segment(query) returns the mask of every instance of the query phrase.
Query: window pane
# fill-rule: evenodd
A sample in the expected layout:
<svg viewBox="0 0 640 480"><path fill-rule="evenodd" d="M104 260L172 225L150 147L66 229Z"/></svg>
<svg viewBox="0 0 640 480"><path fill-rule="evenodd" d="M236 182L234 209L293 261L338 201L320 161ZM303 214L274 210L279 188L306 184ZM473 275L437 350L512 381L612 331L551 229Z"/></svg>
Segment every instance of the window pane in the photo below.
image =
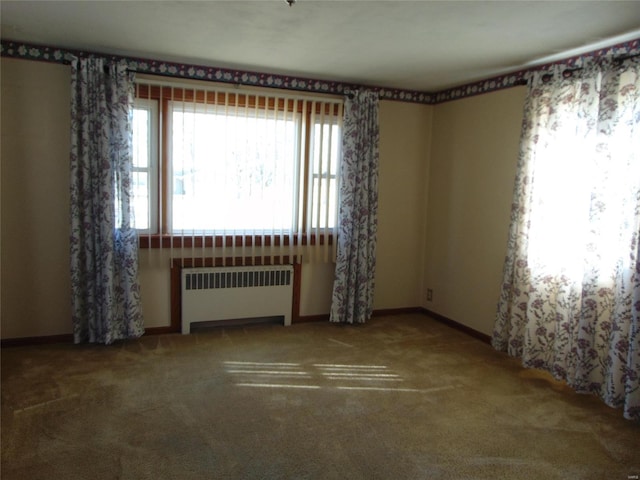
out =
<svg viewBox="0 0 640 480"><path fill-rule="evenodd" d="M314 125L314 144L313 149L314 173L324 175L328 172L334 176L337 172L339 139L340 141L338 125L324 124L317 124ZM327 122L335 121L336 120L327 118Z"/></svg>
<svg viewBox="0 0 640 480"><path fill-rule="evenodd" d="M311 224L312 228L333 228L336 224L337 191L335 178L323 179L315 178L313 182L314 201L312 203L312 220ZM320 200L318 200L318 188L322 189L320 193Z"/></svg>
<svg viewBox="0 0 640 480"><path fill-rule="evenodd" d="M150 189L149 180L149 176L147 172L135 172L134 170L133 177L134 186L133 191L133 206L134 215L133 224L135 228L142 230L149 230L149 193Z"/></svg>
<svg viewBox="0 0 640 480"><path fill-rule="evenodd" d="M157 101L146 99L136 99L133 111L133 200L132 204L133 208L132 226L141 232L148 233L157 233L157 228L158 189L157 178L157 165L158 161L157 150Z"/></svg>
<svg viewBox="0 0 640 480"><path fill-rule="evenodd" d="M133 152L133 163L134 167L146 168L149 164L149 144L148 140L149 136L149 117L150 113L148 109L136 107L133 111L133 143L134 147Z"/></svg>
<svg viewBox="0 0 640 480"><path fill-rule="evenodd" d="M230 108L240 116L228 116L221 108L180 104L175 101L172 117L172 170L173 176L172 231L188 230L205 231L231 231L292 230L295 192L296 151L289 139L294 138L296 127L294 118L276 118L269 112Z"/></svg>
<svg viewBox="0 0 640 480"><path fill-rule="evenodd" d="M314 123L312 156L313 180L311 199L311 228L333 228L336 224L337 194L337 186L336 177L338 166L340 137L338 125L336 117L326 116L324 124Z"/></svg>

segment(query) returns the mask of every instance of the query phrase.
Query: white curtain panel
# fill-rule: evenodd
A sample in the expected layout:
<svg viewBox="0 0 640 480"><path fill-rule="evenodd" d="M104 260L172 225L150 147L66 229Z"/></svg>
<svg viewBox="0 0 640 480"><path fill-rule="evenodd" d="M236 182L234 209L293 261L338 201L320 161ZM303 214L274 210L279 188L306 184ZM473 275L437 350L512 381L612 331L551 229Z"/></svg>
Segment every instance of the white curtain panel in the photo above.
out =
<svg viewBox="0 0 640 480"><path fill-rule="evenodd" d="M529 90L526 102L503 283L493 338L495 348L521 358L524 366L547 370L579 392L596 394L611 407L623 407L625 418L640 420L640 267L638 251L640 238L640 63L638 57L621 62L610 60L586 61L579 70L557 65L552 71L534 72L529 80Z"/></svg>

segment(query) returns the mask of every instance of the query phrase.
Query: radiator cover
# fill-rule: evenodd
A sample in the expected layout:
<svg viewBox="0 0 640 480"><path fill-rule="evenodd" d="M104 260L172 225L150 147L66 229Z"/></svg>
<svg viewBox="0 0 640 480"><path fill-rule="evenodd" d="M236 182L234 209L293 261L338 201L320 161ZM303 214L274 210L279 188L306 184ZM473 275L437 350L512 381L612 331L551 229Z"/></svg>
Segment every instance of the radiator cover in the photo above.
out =
<svg viewBox="0 0 640 480"><path fill-rule="evenodd" d="M291 325L293 289L293 267L289 265L271 266L224 267L202 268L183 268L181 274L181 286L182 334L190 333L191 323L279 316L284 317L284 326Z"/></svg>

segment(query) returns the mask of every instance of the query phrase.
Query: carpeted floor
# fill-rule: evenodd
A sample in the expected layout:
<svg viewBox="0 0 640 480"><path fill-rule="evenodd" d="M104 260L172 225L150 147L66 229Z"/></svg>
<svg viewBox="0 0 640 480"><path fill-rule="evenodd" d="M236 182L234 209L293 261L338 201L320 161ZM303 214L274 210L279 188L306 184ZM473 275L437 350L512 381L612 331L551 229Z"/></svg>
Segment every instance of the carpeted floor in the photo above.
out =
<svg viewBox="0 0 640 480"><path fill-rule="evenodd" d="M640 476L640 425L624 420L621 411L609 408L595 397L578 395L541 372L521 369L519 362L495 351L488 345L419 314L379 317L362 326L339 326L322 323L301 324L286 328L276 324L217 328L189 335L158 335L110 346L77 346L66 344L2 349L2 479L349 479L628 479Z"/></svg>

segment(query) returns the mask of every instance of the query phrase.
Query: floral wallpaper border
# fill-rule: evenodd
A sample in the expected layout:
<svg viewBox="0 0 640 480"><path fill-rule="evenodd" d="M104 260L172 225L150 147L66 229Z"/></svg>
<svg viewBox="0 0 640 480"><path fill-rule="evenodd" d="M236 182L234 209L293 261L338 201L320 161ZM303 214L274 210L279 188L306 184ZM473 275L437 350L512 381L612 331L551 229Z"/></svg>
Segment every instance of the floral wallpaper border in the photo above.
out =
<svg viewBox="0 0 640 480"><path fill-rule="evenodd" d="M639 38L560 61L494 77L437 92L426 92L362 85L300 77L214 67L137 58L73 50L49 46L45 46L3 39L0 43L0 55L4 57L60 63L68 63L68 56L100 56L116 61L125 61L131 69L138 72L178 78L214 81L224 83L263 87L270 87L314 93L335 94L340 95L349 90L363 87L378 92L381 99L426 104L436 104L512 87L523 83L527 71L545 69L554 64L580 65L581 59L588 57L611 55L632 55L640 53L640 38Z"/></svg>
<svg viewBox="0 0 640 480"><path fill-rule="evenodd" d="M640 54L640 38L632 40L557 61L514 72L491 78L480 80L476 82L432 93L433 99L433 104L442 103L493 91L512 87L526 82L525 76L527 72L539 70L545 70L549 68L553 65L561 64L579 67L583 59L602 56L613 56L636 55Z"/></svg>
<svg viewBox="0 0 640 480"><path fill-rule="evenodd" d="M434 101L431 93L398 89L353 84L334 81L320 80L301 77L205 66L198 65L128 57L92 52L86 52L6 40L2 40L0 46L0 56L58 63L68 63L67 57L71 55L78 56L100 56L116 61L125 60L130 68L140 73L146 73L178 78L214 81L224 83L263 87L269 87L308 92L340 95L349 90L363 87L378 92L381 98L408 102L430 104Z"/></svg>

